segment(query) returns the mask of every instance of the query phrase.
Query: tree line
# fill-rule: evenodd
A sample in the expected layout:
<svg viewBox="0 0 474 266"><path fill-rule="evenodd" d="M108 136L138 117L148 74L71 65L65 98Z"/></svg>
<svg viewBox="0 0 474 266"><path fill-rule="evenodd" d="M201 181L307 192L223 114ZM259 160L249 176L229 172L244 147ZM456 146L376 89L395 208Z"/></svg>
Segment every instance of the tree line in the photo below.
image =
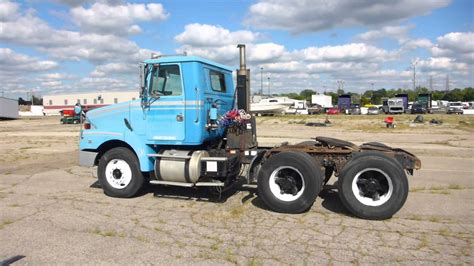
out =
<svg viewBox="0 0 474 266"><path fill-rule="evenodd" d="M344 90L340 89L335 92L327 92L323 93L332 97L333 104L336 105L338 100L338 95L347 94L351 95L352 101L354 103L359 103L362 105L371 104L382 105L382 98L387 98L394 97L398 94L407 94L410 101L416 101L419 94L426 93L432 93L432 100L460 101L465 102L474 101L474 88L468 87L463 89L457 88L447 91L431 91L425 87L419 87L415 90L400 89L390 89L388 90L384 88L376 90L368 90L361 94L350 92L345 92ZM311 101L311 96L318 93L317 92L309 89L305 89L297 93L296 92L279 94L278 96L288 97L299 100L306 100Z"/></svg>

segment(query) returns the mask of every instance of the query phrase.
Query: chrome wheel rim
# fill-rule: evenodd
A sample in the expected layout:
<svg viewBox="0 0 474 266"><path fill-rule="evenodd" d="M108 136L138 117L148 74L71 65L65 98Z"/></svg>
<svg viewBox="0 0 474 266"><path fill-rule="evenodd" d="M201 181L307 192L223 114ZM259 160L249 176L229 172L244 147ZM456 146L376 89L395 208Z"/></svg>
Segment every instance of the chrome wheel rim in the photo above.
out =
<svg viewBox="0 0 474 266"><path fill-rule="evenodd" d="M391 197L393 193L393 183L391 177L385 172L379 169L375 168L367 168L357 173L354 178L352 182L352 191L357 200L361 203L367 206L380 206L387 202Z"/></svg>

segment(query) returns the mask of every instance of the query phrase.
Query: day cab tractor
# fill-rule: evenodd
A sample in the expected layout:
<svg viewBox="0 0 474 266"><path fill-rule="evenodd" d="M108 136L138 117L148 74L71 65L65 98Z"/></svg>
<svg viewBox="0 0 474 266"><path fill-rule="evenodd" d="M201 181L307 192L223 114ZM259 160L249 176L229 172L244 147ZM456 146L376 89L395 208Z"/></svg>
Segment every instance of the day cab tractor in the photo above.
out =
<svg viewBox="0 0 474 266"><path fill-rule="evenodd" d="M366 219L385 219L390 217L402 207L407 198L408 190L407 173L411 175L421 166L420 160L411 153L376 142L369 142L358 146L350 142L326 137L317 137L313 140L291 145L286 143L271 147L258 146L255 118L249 114L250 70L246 68L245 45L238 45L240 52L240 66L236 76L237 84L234 88L231 68L196 56L158 56L145 61L139 66L140 99L91 110L87 113L80 135L80 164L84 166L97 166L98 178L105 194L114 197L126 198L135 196L145 184L188 187L211 187L223 191L242 179L249 184L257 185L258 195L272 211L287 213L299 213L307 211L313 204L324 186L333 175L338 178L336 185L342 202L353 215Z"/></svg>

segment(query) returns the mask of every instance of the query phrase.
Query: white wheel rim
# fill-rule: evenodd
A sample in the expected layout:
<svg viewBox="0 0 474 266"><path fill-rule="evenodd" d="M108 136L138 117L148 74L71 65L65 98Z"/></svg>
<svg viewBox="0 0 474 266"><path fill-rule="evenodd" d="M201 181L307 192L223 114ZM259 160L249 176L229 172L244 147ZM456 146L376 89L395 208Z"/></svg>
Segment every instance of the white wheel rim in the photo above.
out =
<svg viewBox="0 0 474 266"><path fill-rule="evenodd" d="M352 191L357 200L361 203L367 206L380 206L387 202L390 199L393 192L393 184L390 176L383 171L379 169L375 168L367 168L357 173L352 182ZM367 195L368 193L361 187L360 183L363 179L367 180L367 173L372 171L372 175L377 181L375 182L381 182L384 184L384 188L376 199Z"/></svg>
<svg viewBox="0 0 474 266"><path fill-rule="evenodd" d="M278 199L282 201L288 202L293 201L297 199L301 196L305 189L305 183L302 175L296 168L289 166L281 166L274 170L271 175L269 179L269 184L270 190L274 196ZM285 192L277 182L277 178L282 178L286 179L290 176L298 184L296 185L297 193L294 195L293 193L289 193Z"/></svg>
<svg viewBox="0 0 474 266"><path fill-rule="evenodd" d="M129 165L126 161L119 159L113 159L108 162L106 167L105 172L106 179L109 185L116 189L123 189L127 187L130 183L132 178L132 173L131 169Z"/></svg>

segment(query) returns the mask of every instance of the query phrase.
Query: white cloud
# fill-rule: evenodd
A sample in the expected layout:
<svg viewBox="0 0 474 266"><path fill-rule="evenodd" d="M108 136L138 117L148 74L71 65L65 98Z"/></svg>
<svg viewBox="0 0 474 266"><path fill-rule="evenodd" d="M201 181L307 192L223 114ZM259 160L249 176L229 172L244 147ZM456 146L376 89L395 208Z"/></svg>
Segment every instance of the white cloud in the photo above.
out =
<svg viewBox="0 0 474 266"><path fill-rule="evenodd" d="M41 60L37 58L28 56L23 54L17 53L11 49L7 48L0 48L0 72L9 72L13 73L19 71L29 71L38 72L50 70L55 68L58 66L57 62L52 61L48 60Z"/></svg>
<svg viewBox="0 0 474 266"><path fill-rule="evenodd" d="M328 62L337 61L346 62L353 61L357 62L362 61L368 62L394 60L398 54L391 52L373 46L362 43L349 43L351 44L339 45L335 46L313 47L309 47L302 50L296 52L297 56L301 59L309 61L323 61Z"/></svg>
<svg viewBox="0 0 474 266"><path fill-rule="evenodd" d="M0 21L7 21L12 20L16 18L18 14L19 4L10 2L10 1L1 0L0 3Z"/></svg>
<svg viewBox="0 0 474 266"><path fill-rule="evenodd" d="M428 39L424 38L419 38L421 39L411 39L407 40L402 44L402 48L405 49L411 50L419 48L430 49L433 47L433 43Z"/></svg>
<svg viewBox="0 0 474 266"><path fill-rule="evenodd" d="M450 57L455 58L459 61L474 65L474 32L452 32L437 38L437 45L432 48L431 52L434 57Z"/></svg>
<svg viewBox="0 0 474 266"><path fill-rule="evenodd" d="M74 7L90 3L103 3L112 5L123 4L124 1L122 0L52 0L50 1L55 2L61 4Z"/></svg>
<svg viewBox="0 0 474 266"><path fill-rule="evenodd" d="M244 30L236 31L232 32L219 26L204 24L195 23L193 24L189 24L185 26L185 31L175 37L175 39L178 43L196 47L209 47L214 46L235 45L239 43L249 43L253 42L258 38L259 34L249 31Z"/></svg>
<svg viewBox="0 0 474 266"><path fill-rule="evenodd" d="M361 0L357 1L349 0L301 0L297 1L275 0L261 0L257 3L250 6L249 12L249 16L244 23L257 28L281 29L296 33L317 31L339 27L343 27L358 26L362 25L369 26L385 24L392 22L396 22L413 17L427 14L433 10L438 8L447 6L452 0L436 0L414 1L410 0L388 1L383 1Z"/></svg>
<svg viewBox="0 0 474 266"><path fill-rule="evenodd" d="M118 36L112 35L89 33L89 34L65 30L59 30L52 28L45 22L39 18L27 13L14 21L0 22L0 41L30 46L43 52L48 53L51 57L62 60L75 60L77 61L85 59L97 64L109 61L116 61L137 62L149 57L149 50L141 49L136 43L124 38Z"/></svg>
<svg viewBox="0 0 474 266"><path fill-rule="evenodd" d="M106 64L97 66L93 72L91 74L92 77L102 77L114 75L124 74L128 75L132 74L136 74L136 69L137 65L136 64L116 63L110 63Z"/></svg>
<svg viewBox="0 0 474 266"><path fill-rule="evenodd" d="M165 20L169 15L161 4L157 4L153 3L149 4L131 4L111 6L106 4L99 3L95 3L88 9L81 6L72 8L70 12L73 20L83 31L90 32L108 34L116 34L120 35L141 33L141 28L137 25L133 23L140 21L158 21Z"/></svg>
<svg viewBox="0 0 474 266"><path fill-rule="evenodd" d="M386 26L379 29L375 30L368 31L357 36L356 39L361 41L364 42L372 42L385 38L389 38L394 39L400 42L406 41L409 30L414 27L412 26Z"/></svg>
<svg viewBox="0 0 474 266"><path fill-rule="evenodd" d="M434 58L432 57L426 60L419 60L417 64L422 71L431 71L435 70L450 71L454 71L458 70L463 71L468 71L469 69L468 65L464 63L460 63L455 61L457 60L450 58L446 57L442 57Z"/></svg>

